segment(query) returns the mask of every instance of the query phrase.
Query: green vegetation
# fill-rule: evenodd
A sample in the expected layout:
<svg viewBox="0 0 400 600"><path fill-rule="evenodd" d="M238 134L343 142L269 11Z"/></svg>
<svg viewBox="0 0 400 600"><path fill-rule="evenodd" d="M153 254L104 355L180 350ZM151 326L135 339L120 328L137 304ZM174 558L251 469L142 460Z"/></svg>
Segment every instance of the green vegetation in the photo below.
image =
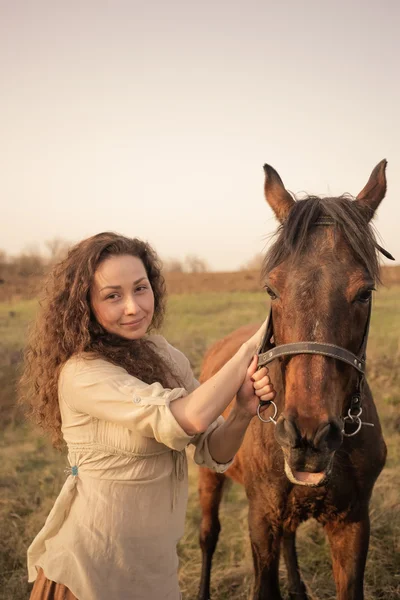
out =
<svg viewBox="0 0 400 600"><path fill-rule="evenodd" d="M192 294L171 296L169 300L168 312L163 333L170 343L178 348L188 356L197 377L200 372L201 362L205 352L212 343L233 331L239 326L255 322L261 323L266 317L269 305L267 293L251 293L237 292L233 293L221 292L210 292L205 294Z"/></svg>
<svg viewBox="0 0 400 600"><path fill-rule="evenodd" d="M0 447L1 451L0 472L0 599L5 600L25 600L29 594L25 563L26 548L41 527L65 479L66 457L54 450L40 431L24 423L21 413L15 406L15 385L21 353L26 337L27 324L32 320L37 307L37 301L19 301L0 304ZM379 292L376 296L368 351L369 377L383 425L389 450L387 466L376 484L371 505L372 534L366 576L366 600L394 600L400 598L399 564L400 560L400 510L398 500L400 481L400 402L399 349L400 327L400 287L393 287ZM167 338L189 357L198 376L203 353L211 343L243 324L260 321L266 316L267 304L266 295L261 293L211 293L178 295L170 297L168 316L164 332ZM221 510L222 530L214 561L212 584L214 600L241 600L248 597L252 579L252 563L247 531L247 506L244 489L232 483L226 491ZM301 569L312 599L328 600L336 597L331 573L329 551L322 530L313 520L300 527L298 543ZM200 574L200 553L198 545L198 527L200 516L197 498L196 466L190 465L189 507L185 535L179 546L181 561L180 579L185 600L195 600Z"/></svg>

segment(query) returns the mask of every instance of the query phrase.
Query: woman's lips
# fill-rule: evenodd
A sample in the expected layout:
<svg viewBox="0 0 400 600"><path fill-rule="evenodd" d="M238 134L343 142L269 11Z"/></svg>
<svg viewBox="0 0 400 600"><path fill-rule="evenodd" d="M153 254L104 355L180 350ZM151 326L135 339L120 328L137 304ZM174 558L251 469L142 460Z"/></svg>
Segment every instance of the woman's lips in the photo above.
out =
<svg viewBox="0 0 400 600"><path fill-rule="evenodd" d="M121 326L128 327L134 327L139 325L143 322L144 318L144 317L138 320L124 323L121 323Z"/></svg>

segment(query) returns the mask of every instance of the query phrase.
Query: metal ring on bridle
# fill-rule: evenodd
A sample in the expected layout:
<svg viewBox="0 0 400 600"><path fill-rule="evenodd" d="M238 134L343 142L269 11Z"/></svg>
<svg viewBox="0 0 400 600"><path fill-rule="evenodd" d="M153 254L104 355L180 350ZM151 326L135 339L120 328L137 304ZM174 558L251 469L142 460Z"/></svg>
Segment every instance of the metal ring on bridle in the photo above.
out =
<svg viewBox="0 0 400 600"><path fill-rule="evenodd" d="M345 418L353 420L354 419L360 419L363 410L361 406L359 406L358 409L358 413L356 414L352 414L351 411L353 409L349 408L348 412L348 416Z"/></svg>
<svg viewBox="0 0 400 600"><path fill-rule="evenodd" d="M347 437L351 437L357 434L360 430L363 424L360 418L360 417L362 413L363 412L361 407L359 407L358 412L356 415L352 415L351 412L351 408L349 408L348 413L348 414L343 420L343 427L342 431L343 435ZM345 428L346 421L357 424L357 427L354 432L350 433L346 433Z"/></svg>
<svg viewBox="0 0 400 600"><path fill-rule="evenodd" d="M273 416L268 418L269 419L264 419L260 414L260 408L264 405L260 403L257 408L257 415L260 420L264 423L268 423L272 422L276 425L275 417L277 416L278 410L278 409L274 401L273 402L272 400L268 402L269 405L273 405L274 409L274 412Z"/></svg>

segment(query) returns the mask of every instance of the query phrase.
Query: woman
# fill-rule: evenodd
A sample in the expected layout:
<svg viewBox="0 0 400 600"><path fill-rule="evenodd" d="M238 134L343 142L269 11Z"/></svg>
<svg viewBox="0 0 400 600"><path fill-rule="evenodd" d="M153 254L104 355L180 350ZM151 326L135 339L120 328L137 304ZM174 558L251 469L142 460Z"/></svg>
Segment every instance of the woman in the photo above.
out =
<svg viewBox="0 0 400 600"><path fill-rule="evenodd" d="M161 325L164 313L165 286L157 256L147 243L111 233L101 233L76 245L50 275L46 296L28 345L22 385L36 421L53 434L53 441L60 444L63 438L68 447L69 475L43 528L28 549L29 581L35 581L31 599L98 600L177 600L180 596L177 574L178 564L176 545L183 532L187 498L187 467L185 449L189 443L195 446L194 458L197 463L222 472L228 468L260 400L271 400L275 394L265 368L258 371L255 354L264 330L264 325L215 376L200 386L193 376L188 359L159 335L148 334ZM220 415L236 394L236 401L226 421Z"/></svg>

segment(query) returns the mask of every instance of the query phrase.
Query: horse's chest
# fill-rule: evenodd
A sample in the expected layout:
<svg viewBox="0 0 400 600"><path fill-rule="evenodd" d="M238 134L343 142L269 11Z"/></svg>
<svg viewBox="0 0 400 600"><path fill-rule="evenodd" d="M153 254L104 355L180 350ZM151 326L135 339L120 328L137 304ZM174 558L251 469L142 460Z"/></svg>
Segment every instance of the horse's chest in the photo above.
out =
<svg viewBox="0 0 400 600"><path fill-rule="evenodd" d="M290 527L294 526L297 527L299 523L310 518L318 519L321 514L326 512L327 504L327 493L325 489L314 488L310 489L300 488L293 488L293 489L288 496L284 511L283 520Z"/></svg>
<svg viewBox="0 0 400 600"><path fill-rule="evenodd" d="M282 517L285 527L292 529L297 528L300 523L309 519L314 518L323 524L330 521L338 518L345 519L347 515L356 509L358 505L358 498L353 493L353 501L349 498L337 498L333 490L328 487L314 488L294 487L288 495L285 502Z"/></svg>

